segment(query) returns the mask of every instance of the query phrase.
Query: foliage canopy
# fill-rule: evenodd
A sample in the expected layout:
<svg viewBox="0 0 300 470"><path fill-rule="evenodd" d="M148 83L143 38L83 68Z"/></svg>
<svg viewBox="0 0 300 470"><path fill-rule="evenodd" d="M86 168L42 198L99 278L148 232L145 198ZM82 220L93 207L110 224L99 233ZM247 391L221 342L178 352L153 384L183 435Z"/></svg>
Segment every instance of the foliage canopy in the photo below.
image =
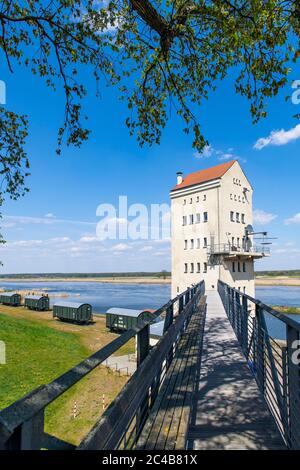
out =
<svg viewBox="0 0 300 470"><path fill-rule="evenodd" d="M88 67L101 87L103 81L118 86L121 94L128 104L126 123L131 134L136 136L141 145L158 143L173 108L182 119L184 132L193 134L193 145L200 152L207 143L200 126L201 116L199 111L202 102L233 67L237 73L235 84L236 92L246 97L250 103L250 110L254 123L266 115L266 99L275 96L287 82L290 61L296 61L299 55L300 7L297 0L130 0L98 1L92 0L20 1L2 0L0 6L0 48L7 68L12 72L16 66L28 67L32 73L39 76L52 90L62 85L65 95L64 119L58 130L58 154L63 142L78 146L88 138L89 131L83 124L81 101L86 92L80 71L81 66ZM26 191L25 177L28 173L29 161L24 147L28 131L28 117L19 115L2 106L0 110L0 157L2 181L1 198L7 193L15 199Z"/></svg>

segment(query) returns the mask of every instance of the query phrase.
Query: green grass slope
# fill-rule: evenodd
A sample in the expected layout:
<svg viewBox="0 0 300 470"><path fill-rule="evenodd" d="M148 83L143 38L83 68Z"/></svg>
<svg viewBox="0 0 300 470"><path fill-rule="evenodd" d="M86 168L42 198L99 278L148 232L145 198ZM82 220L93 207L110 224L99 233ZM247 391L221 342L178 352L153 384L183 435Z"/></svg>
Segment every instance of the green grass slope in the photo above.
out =
<svg viewBox="0 0 300 470"><path fill-rule="evenodd" d="M0 340L4 341L6 345L6 365L0 365L0 409L4 408L14 401L20 398L41 384L45 384L54 379L89 355L87 349L81 344L79 339L74 334L61 332L37 323L26 320L11 318L0 313Z"/></svg>

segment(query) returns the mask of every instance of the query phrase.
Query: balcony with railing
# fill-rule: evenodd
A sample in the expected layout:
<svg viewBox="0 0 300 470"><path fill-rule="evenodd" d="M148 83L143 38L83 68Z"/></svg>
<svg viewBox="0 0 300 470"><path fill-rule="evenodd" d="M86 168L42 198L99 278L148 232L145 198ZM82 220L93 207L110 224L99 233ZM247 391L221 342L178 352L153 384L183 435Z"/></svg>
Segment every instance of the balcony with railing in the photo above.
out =
<svg viewBox="0 0 300 470"><path fill-rule="evenodd" d="M217 255L222 256L226 259L245 258L253 258L257 259L269 256L270 254L270 248L263 245L249 245L245 244L241 245L234 245L230 243L224 243L220 244L216 244L208 246L208 255Z"/></svg>

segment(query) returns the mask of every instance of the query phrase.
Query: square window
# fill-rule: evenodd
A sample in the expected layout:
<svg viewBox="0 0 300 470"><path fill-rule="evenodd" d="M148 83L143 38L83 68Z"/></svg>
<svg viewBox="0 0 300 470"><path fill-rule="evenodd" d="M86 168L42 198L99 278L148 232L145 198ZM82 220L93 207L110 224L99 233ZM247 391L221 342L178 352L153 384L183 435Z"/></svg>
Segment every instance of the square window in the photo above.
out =
<svg viewBox="0 0 300 470"><path fill-rule="evenodd" d="M203 272L206 273L207 273L207 264L205 261L203 267Z"/></svg>
<svg viewBox="0 0 300 470"><path fill-rule="evenodd" d="M191 226L194 222L194 216L192 215L190 215L190 224Z"/></svg>
<svg viewBox="0 0 300 470"><path fill-rule="evenodd" d="M194 273L194 263L191 263L191 271L189 272Z"/></svg>
<svg viewBox="0 0 300 470"><path fill-rule="evenodd" d="M187 250L188 246L188 240L185 240L184 245L184 249Z"/></svg>
<svg viewBox="0 0 300 470"><path fill-rule="evenodd" d="M200 238L198 238L197 241L197 249L200 249Z"/></svg>
<svg viewBox="0 0 300 470"><path fill-rule="evenodd" d="M200 264L198 261L197 266L197 273L200 273Z"/></svg>
<svg viewBox="0 0 300 470"><path fill-rule="evenodd" d="M183 226L187 225L187 216L183 216Z"/></svg>
<svg viewBox="0 0 300 470"><path fill-rule="evenodd" d="M238 213L236 213L236 222L239 223L240 223L240 214Z"/></svg>
<svg viewBox="0 0 300 470"><path fill-rule="evenodd" d="M204 212L203 215L203 220L204 222L208 222L208 212Z"/></svg>
<svg viewBox="0 0 300 470"><path fill-rule="evenodd" d="M234 213L232 210L230 213L230 221L233 222L234 222Z"/></svg>
<svg viewBox="0 0 300 470"><path fill-rule="evenodd" d="M205 194L203 197L203 201L206 201L207 197Z"/></svg>
<svg viewBox="0 0 300 470"><path fill-rule="evenodd" d="M194 249L194 241L192 238L190 241L190 248L193 249Z"/></svg>
<svg viewBox="0 0 300 470"><path fill-rule="evenodd" d="M196 223L200 223L201 219L201 217L200 213L197 213L196 216Z"/></svg>
<svg viewBox="0 0 300 470"><path fill-rule="evenodd" d="M241 216L241 220L244 225L245 223L245 214L242 214Z"/></svg>
<svg viewBox="0 0 300 470"><path fill-rule="evenodd" d="M184 265L184 273L187 273L188 271L188 265L186 262Z"/></svg>
<svg viewBox="0 0 300 470"><path fill-rule="evenodd" d="M203 244L204 248L207 248L207 238L205 237L203 241Z"/></svg>

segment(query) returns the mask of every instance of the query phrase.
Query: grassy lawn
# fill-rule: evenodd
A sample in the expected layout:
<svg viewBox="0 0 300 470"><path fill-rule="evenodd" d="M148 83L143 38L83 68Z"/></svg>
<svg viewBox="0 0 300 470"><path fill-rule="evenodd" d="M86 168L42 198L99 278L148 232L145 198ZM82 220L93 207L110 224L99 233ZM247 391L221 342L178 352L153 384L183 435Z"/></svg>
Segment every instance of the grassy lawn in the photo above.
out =
<svg viewBox="0 0 300 470"><path fill-rule="evenodd" d="M17 308L0 306L0 339L6 343L7 365L0 365L0 410L20 398L39 385L48 383L79 362L114 339L117 335L107 332L104 318L96 318L94 324L86 326L74 325L57 321L52 318L51 312L43 313L28 311L22 307ZM103 367L99 367L53 403L46 411L46 431L71 443L78 444L92 426L102 414L102 395L105 394L105 403L108 404L113 400L125 383L127 379ZM131 341L116 353L119 355L134 352L134 343ZM78 409L76 418L72 417L75 401Z"/></svg>

